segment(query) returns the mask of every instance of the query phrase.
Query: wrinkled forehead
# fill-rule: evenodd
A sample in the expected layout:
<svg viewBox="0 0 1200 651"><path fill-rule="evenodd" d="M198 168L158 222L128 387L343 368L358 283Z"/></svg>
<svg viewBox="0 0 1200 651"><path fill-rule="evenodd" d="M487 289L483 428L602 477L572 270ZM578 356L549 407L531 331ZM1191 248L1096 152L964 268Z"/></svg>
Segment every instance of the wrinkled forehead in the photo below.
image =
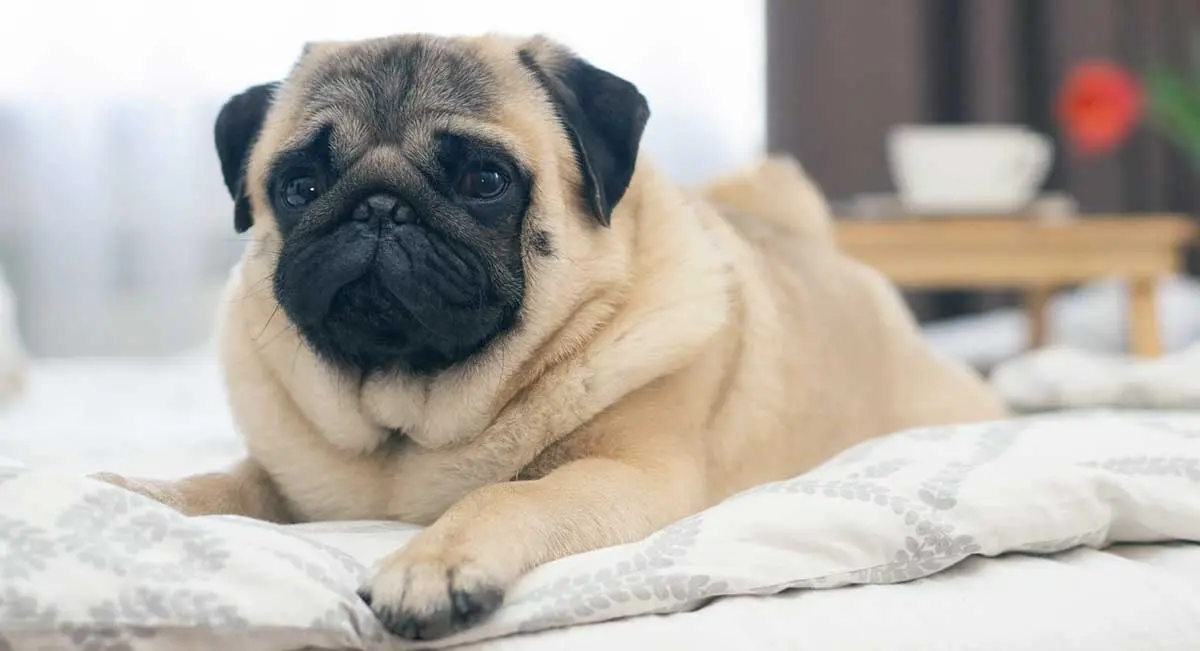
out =
<svg viewBox="0 0 1200 651"><path fill-rule="evenodd" d="M352 159L364 150L381 143L412 144L436 131L464 131L502 141L507 140L503 131L496 128L505 93L503 76L494 65L458 41L434 37L415 36L390 38L337 46L333 52L314 55L308 63L302 62L289 81L290 107L295 113L284 148L298 148L321 135L329 138L329 151L338 159Z"/></svg>

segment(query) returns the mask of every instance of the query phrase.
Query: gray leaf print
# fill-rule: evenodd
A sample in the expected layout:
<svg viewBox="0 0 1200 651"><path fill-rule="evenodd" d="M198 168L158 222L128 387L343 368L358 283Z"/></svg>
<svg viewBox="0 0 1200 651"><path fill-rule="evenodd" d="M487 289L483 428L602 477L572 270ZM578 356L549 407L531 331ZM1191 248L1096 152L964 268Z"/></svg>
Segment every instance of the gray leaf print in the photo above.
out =
<svg viewBox="0 0 1200 651"><path fill-rule="evenodd" d="M14 624L31 627L52 625L58 619L58 610L52 605L42 606L36 597L20 592L15 587L9 586L0 591L0 621L10 626Z"/></svg>
<svg viewBox="0 0 1200 651"><path fill-rule="evenodd" d="M91 609L90 613L97 625L154 625L168 622L174 625L184 625L232 628L248 627L249 622L239 614L235 608L222 602L221 597L214 592L184 588L149 589L142 587L114 599L102 602Z"/></svg>
<svg viewBox="0 0 1200 651"><path fill-rule="evenodd" d="M7 465L0 462L0 484L2 484L21 475L25 472L24 468L18 465Z"/></svg>
<svg viewBox="0 0 1200 651"><path fill-rule="evenodd" d="M65 624L59 627L59 631L72 642L74 648L83 651L135 651L134 641L140 638L155 637L154 631L136 627L108 626L89 624Z"/></svg>
<svg viewBox="0 0 1200 651"><path fill-rule="evenodd" d="M868 466L861 471L861 476L870 479L881 479L892 475L898 471L912 464L912 461L907 459L892 459ZM850 478L856 478L857 473L850 475Z"/></svg>
<svg viewBox="0 0 1200 651"><path fill-rule="evenodd" d="M1175 483L1200 482L1200 457L1184 446L1199 438L1200 420L1100 414L1050 414L993 424L931 428L900 433L857 448L805 475L745 491L723 506L750 499L758 509L781 509L769 523L771 550L756 540L738 540L740 554L789 554L787 535L810 536L812 522L796 504L811 504L834 511L828 522L861 532L876 524L883 536L836 564L781 561L757 575L742 575L707 543L718 535L717 522L746 522L702 513L677 523L644 540L565 576L568 562L549 581L518 591L480 635L489 637L642 614L674 612L697 607L726 594L770 594L789 589L823 589L859 583L894 583L921 579L983 552L1055 553L1080 546L1113 543L1108 525L1089 531L1062 530L1062 521L1035 523L1012 518L988 522L979 487L993 489L1005 462L1016 468L1050 440L1048 461L1061 464L1072 482L1081 479L1121 488ZM262 545L238 546L223 537L221 528L185 519L156 503L114 490L83 490L60 515L50 533L29 527L49 520L0 519L0 649L22 647L7 624L29 620L62 634L60 648L134 651L145 646L142 637L177 622L192 622L209 629L254 627L256 610L224 596L222 570L232 573L247 553L287 568L293 580L318 588L323 599L298 612L293 631L307 627L354 635L354 648L391 649L393 641L353 593L365 568L352 558L292 530L255 522L263 531ZM120 586L66 612L81 613L80 621L68 621L43 598L16 582L36 582L41 569L25 559L43 557L51 570L58 559L119 575ZM1112 441L1114 419L1129 424L1131 436L1150 434L1145 456L1119 456L1128 445L1077 447L1081 432L1098 441ZM988 529L1016 522L1032 531L1053 531L1054 540L1005 538L1006 548L997 550L998 536ZM277 545L279 532L303 539L307 545ZM31 577L11 579L5 591L4 571ZM851 522L841 516L861 513L865 519ZM8 554L12 546L40 551ZM1089 529L1102 523L1094 519L1080 520ZM975 472L985 464L995 464L985 475ZM1086 452L1068 456L1068 444ZM1117 513L1113 517L1137 518L1137 513ZM827 530L829 537L850 532Z"/></svg>
<svg viewBox="0 0 1200 651"><path fill-rule="evenodd" d="M341 577L330 572L320 564L283 550L274 549L269 552L301 572L310 579L343 598L350 603L359 606L348 612L341 608L336 608L325 613L314 625L318 625L322 622L329 623L330 618L338 622L338 626L351 625L369 640L380 641L387 637L386 631L375 615L360 600L356 593L358 586L367 578L368 569L343 552L302 536L296 537L327 553L340 563L345 572Z"/></svg>
<svg viewBox="0 0 1200 651"><path fill-rule="evenodd" d="M521 630L535 630L572 623L577 618L592 617L597 612L611 609L614 605L629 602L631 597L642 602L652 599L669 602L681 607L685 604L721 593L727 589L726 583L712 581L710 577L662 573L675 564L674 558L682 556L694 545L703 523L702 516L693 516L666 527L650 539L643 553L636 555L631 562L623 562L591 572L565 578L526 595L516 603L540 602L539 612L521 624Z"/></svg>
<svg viewBox="0 0 1200 651"><path fill-rule="evenodd" d="M1114 458L1085 463L1080 465L1097 468L1120 474L1158 476L1183 478L1195 483L1200 483L1200 459L1185 457L1166 457L1137 456Z"/></svg>
<svg viewBox="0 0 1200 651"><path fill-rule="evenodd" d="M30 579L36 572L45 570L48 563L57 552L56 547L48 532L40 528L10 517L0 516L0 580L10 581L20 579Z"/></svg>
<svg viewBox="0 0 1200 651"><path fill-rule="evenodd" d="M58 540L62 551L76 556L79 561L99 569L145 581L182 582L198 574L211 573L222 570L231 552L216 534L164 506L153 501L116 488L102 487L97 491L83 495L79 502L63 511L57 522L60 529ZM170 551L160 557L146 553L156 549Z"/></svg>
<svg viewBox="0 0 1200 651"><path fill-rule="evenodd" d="M357 563L347 576L334 576L324 567L318 563L287 551L274 549L269 552L277 558L287 563L310 579L335 592L345 592L353 596L353 590L347 590L348 578L355 582L359 578L361 567Z"/></svg>
<svg viewBox="0 0 1200 651"><path fill-rule="evenodd" d="M347 573L357 576L361 580L365 580L369 572L368 568L354 559L351 555L305 535L291 531L284 530L268 523L260 523L256 522L254 526L259 526L277 533L281 532L295 539L302 541L308 545L320 550L323 554L331 557L337 561ZM297 557L283 553L278 557L297 567ZM382 527L381 531L387 531L386 527Z"/></svg>

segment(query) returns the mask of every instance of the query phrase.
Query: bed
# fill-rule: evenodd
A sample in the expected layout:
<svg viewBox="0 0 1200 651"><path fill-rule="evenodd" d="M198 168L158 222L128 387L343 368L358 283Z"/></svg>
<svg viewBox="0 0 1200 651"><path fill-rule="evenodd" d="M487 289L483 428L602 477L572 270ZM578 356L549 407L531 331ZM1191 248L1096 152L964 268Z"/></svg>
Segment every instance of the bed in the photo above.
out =
<svg viewBox="0 0 1200 651"><path fill-rule="evenodd" d="M904 432L856 447L807 475L754 489L638 543L571 557L534 571L513 589L500 612L477 629L430 646L496 650L715 648L755 649L1144 651L1200 648L1200 469L1200 411L1113 411L1090 409L1034 415L997 423ZM418 528L396 523L356 522L279 527L232 517L185 519L150 501L83 478L92 469L166 477L218 467L241 454L211 354L205 349L168 359L47 361L34 364L25 394L0 412L0 649L422 649L385 635L353 590L374 559L410 538Z"/></svg>

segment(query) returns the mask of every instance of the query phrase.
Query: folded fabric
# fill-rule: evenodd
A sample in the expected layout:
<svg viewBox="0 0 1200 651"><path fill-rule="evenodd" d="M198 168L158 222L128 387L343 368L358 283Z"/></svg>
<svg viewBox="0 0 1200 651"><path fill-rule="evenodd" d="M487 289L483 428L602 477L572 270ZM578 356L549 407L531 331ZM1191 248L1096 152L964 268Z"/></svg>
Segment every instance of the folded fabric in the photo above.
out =
<svg viewBox="0 0 1200 651"><path fill-rule="evenodd" d="M724 595L773 593L787 589L824 589L855 584L904 582L944 571L966 558L1014 552L1046 554L1081 546L1099 547L1115 542L1200 541L1200 415L1091 412L907 431L862 444L802 477L757 487L635 543L566 558L534 570L513 587L500 610L476 628L428 646L447 646L556 627L695 608ZM354 593L370 564L414 536L417 528L395 523L327 523L281 527L234 517L185 518L147 499L86 479L0 464L0 648L253 649L401 649L419 646L389 637Z"/></svg>
<svg viewBox="0 0 1200 651"><path fill-rule="evenodd" d="M1024 412L1105 407L1128 409L1200 409L1200 343L1157 358L1146 358L1057 346L1031 351L996 367L991 376L991 384L1013 408Z"/></svg>

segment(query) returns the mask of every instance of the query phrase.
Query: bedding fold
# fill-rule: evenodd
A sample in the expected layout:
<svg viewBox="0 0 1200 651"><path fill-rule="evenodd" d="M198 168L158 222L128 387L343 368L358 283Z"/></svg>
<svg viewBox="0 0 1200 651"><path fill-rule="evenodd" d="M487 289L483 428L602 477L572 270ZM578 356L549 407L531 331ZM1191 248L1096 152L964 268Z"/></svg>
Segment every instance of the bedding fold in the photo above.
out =
<svg viewBox="0 0 1200 651"><path fill-rule="evenodd" d="M1082 547L1101 548L1120 542L1200 541L1200 414L1093 411L900 432L856 447L803 476L754 488L638 542L562 559L531 571L511 590L499 612L476 628L436 643L412 643L388 637L354 593L372 563L415 535L419 528L396 523L321 523L283 527L232 517L185 518L144 498L81 477L0 463L0 648L28 649L34 643L81 649L103 636L137 650L223 645L241 649L285 647L301 636L310 649L396 649L456 646L561 627L698 608L719 597L907 582L949 571L964 560L1013 554L1046 555Z"/></svg>

